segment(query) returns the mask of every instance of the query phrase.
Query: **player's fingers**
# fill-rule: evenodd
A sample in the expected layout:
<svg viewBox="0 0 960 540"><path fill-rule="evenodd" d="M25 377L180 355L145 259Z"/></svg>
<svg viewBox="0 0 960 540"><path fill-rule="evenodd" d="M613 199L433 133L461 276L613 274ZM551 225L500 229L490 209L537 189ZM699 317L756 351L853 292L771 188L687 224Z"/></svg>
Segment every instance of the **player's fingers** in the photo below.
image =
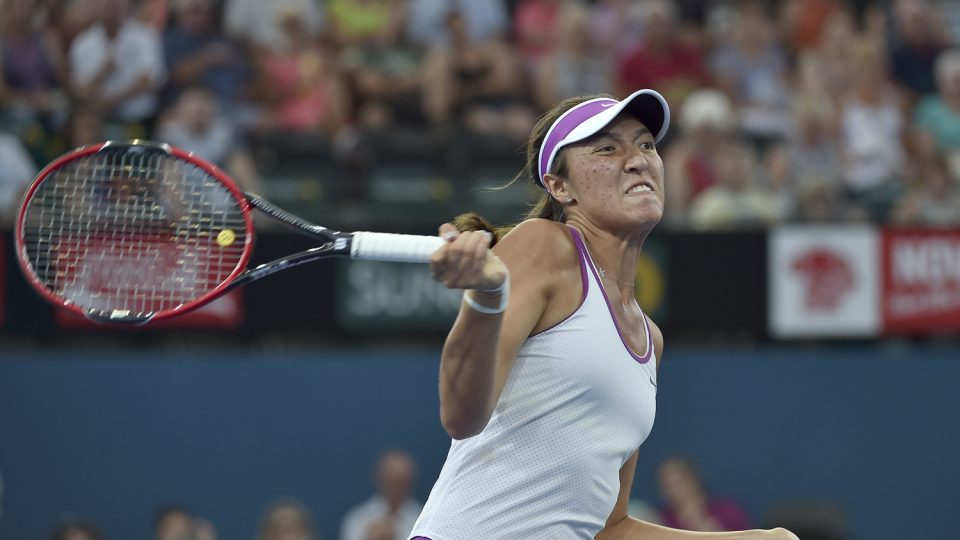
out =
<svg viewBox="0 0 960 540"><path fill-rule="evenodd" d="M450 258L449 249L459 236L459 231L451 223L444 223L438 229L438 236L444 239L447 243L443 245L432 254L429 260L430 267L433 277L439 281L438 277L442 274L445 266L449 264Z"/></svg>
<svg viewBox="0 0 960 540"><path fill-rule="evenodd" d="M473 288L484 280L484 270L492 237L491 233L484 231L473 231L461 233L457 233L455 229L448 229L442 225L440 233L451 232L455 234L448 243L444 245L431 256L430 261L431 272L435 280L450 288Z"/></svg>
<svg viewBox="0 0 960 540"><path fill-rule="evenodd" d="M459 268L464 281L471 283L476 282L482 274L483 264L485 259L482 255L485 253L489 244L489 234L484 231L477 231L470 234L469 238L465 240L463 247L462 259Z"/></svg>
<svg viewBox="0 0 960 540"><path fill-rule="evenodd" d="M478 240L477 244L474 248L473 254L475 263L480 269L485 264L490 248L490 244L492 240L492 234L487 231L483 231Z"/></svg>
<svg viewBox="0 0 960 540"><path fill-rule="evenodd" d="M485 251L487 245L489 245L489 235L484 231L473 231L462 236L458 252L458 258L456 266L457 271L465 282L471 282L476 280L482 270L482 263L483 259L477 257L477 253Z"/></svg>
<svg viewBox="0 0 960 540"><path fill-rule="evenodd" d="M459 235L459 232L453 224L449 223L443 223L439 228L439 236L448 242L454 242Z"/></svg>

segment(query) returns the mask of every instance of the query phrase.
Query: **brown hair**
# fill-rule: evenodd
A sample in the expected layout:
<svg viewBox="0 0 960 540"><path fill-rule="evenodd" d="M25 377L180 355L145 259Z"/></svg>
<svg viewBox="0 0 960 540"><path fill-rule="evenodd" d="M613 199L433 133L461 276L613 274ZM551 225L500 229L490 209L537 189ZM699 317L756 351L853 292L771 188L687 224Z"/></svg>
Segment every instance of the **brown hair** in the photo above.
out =
<svg viewBox="0 0 960 540"><path fill-rule="evenodd" d="M604 97L613 98L606 94L596 94L569 98L561 102L542 116L532 130L526 145L526 163L513 179L503 186L494 189L501 189L518 182L525 182L537 188L540 192L538 199L532 203L529 211L524 215L523 220L539 218L563 223L567 220L563 205L558 202L540 185L538 169L539 150L550 128L559 117L574 107L588 100ZM474 211L456 216L453 221L454 226L461 232L483 230L493 233L492 246L517 224L495 226ZM549 173L565 177L568 171L566 160L561 149L555 158Z"/></svg>

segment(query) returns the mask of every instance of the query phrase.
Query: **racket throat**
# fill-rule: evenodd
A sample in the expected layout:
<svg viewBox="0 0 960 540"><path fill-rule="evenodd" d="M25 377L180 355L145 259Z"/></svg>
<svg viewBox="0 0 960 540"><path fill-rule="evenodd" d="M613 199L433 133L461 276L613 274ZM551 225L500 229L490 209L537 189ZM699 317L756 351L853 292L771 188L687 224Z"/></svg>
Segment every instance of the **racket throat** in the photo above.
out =
<svg viewBox="0 0 960 540"><path fill-rule="evenodd" d="M131 310L117 309L107 311L95 310L86 310L85 314L86 318L99 323L108 323L128 325L139 326L147 324L155 317L156 313L149 313L135 312Z"/></svg>

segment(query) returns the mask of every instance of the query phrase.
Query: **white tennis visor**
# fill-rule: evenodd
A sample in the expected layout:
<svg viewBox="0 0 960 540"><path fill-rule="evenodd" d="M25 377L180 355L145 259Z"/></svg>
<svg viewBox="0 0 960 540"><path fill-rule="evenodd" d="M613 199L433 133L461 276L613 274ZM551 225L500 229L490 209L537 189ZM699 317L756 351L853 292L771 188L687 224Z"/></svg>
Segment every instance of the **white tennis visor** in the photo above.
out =
<svg viewBox="0 0 960 540"><path fill-rule="evenodd" d="M540 149L538 159L538 179L541 186L545 188L544 177L550 170L557 154L564 146L587 139L601 130L625 110L632 114L646 126L654 136L655 142L659 142L666 134L670 123L670 114L669 107L663 96L654 90L644 89L635 92L621 101L610 98L599 98L588 100L573 107L560 116L550 127Z"/></svg>

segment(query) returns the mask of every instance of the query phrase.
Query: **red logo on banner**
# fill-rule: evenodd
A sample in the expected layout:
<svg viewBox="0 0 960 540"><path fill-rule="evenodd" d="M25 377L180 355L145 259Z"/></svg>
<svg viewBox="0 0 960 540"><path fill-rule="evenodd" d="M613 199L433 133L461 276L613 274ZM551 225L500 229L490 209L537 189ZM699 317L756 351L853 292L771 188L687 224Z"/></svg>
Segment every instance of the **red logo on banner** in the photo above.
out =
<svg viewBox="0 0 960 540"><path fill-rule="evenodd" d="M792 261L791 268L803 276L806 286L805 302L808 309L812 311L834 311L840 304L844 295L851 291L854 285L854 275L850 266L843 256L825 248L815 248L802 253Z"/></svg>
<svg viewBox="0 0 960 540"><path fill-rule="evenodd" d="M204 252L203 246L195 246L194 252L188 257L182 254L182 247L165 234L143 235L137 237L135 242L120 245L106 237L93 236L80 243L62 248L57 255L59 281L56 285L63 290L64 296L85 307L105 310L117 307L132 308L148 312L154 312L187 302L211 290L224 279L236 265L235 258L217 259ZM243 315L242 295L236 290L198 309L150 324L149 328L180 328L199 327L236 328L242 323ZM71 327L102 326L70 311L58 308L55 319L59 327ZM151 290L146 294L139 291L139 283L151 283Z"/></svg>
<svg viewBox="0 0 960 540"><path fill-rule="evenodd" d="M199 308L183 314L151 323L144 327L138 326L114 325L107 326L90 320L74 312L59 308L54 311L55 323L59 328L70 329L93 328L123 330L137 330L143 328L150 330L174 328L233 329L239 328L244 318L244 308L243 291L238 289L228 293Z"/></svg>
<svg viewBox="0 0 960 540"><path fill-rule="evenodd" d="M960 331L960 231L888 231L884 233L883 250L884 315L885 329L890 332Z"/></svg>

